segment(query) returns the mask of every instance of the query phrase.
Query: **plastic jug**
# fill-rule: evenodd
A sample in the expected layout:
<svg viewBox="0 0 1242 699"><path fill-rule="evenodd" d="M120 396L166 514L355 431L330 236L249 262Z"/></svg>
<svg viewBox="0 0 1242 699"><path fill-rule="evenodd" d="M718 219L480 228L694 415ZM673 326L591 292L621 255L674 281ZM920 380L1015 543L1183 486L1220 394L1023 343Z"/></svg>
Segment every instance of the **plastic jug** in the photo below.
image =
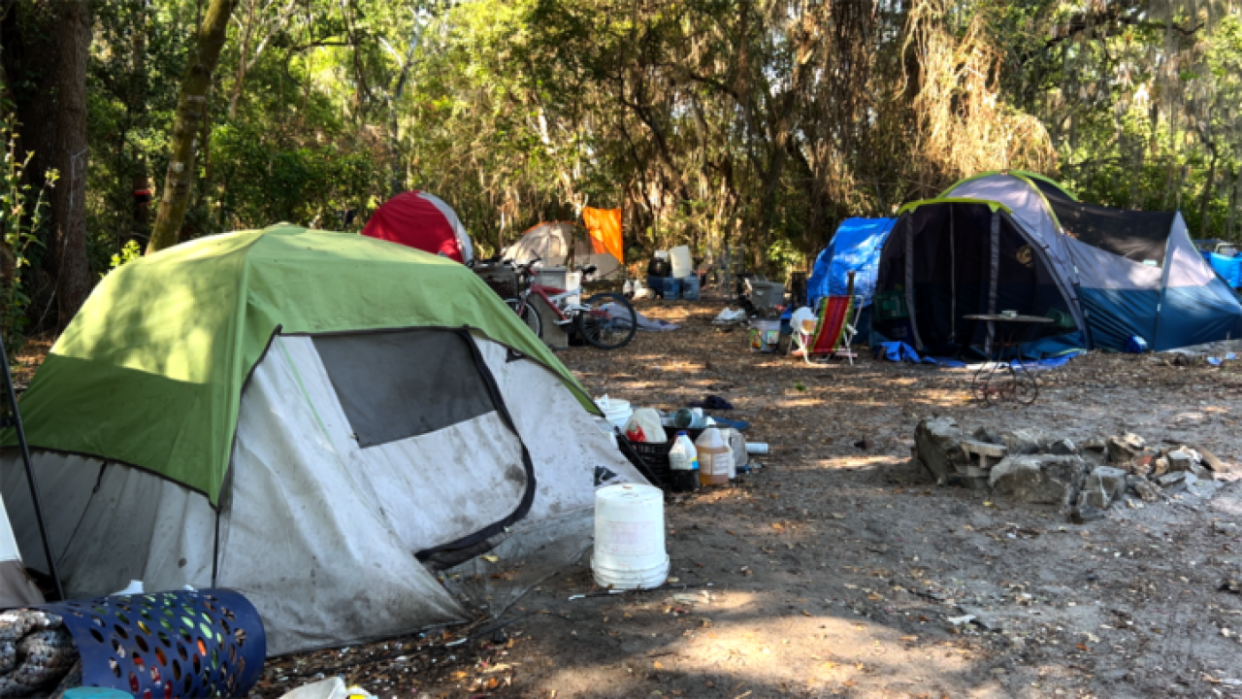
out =
<svg viewBox="0 0 1242 699"><path fill-rule="evenodd" d="M667 440L658 412L652 408L637 408L633 413L625 427L625 435L632 442L663 442Z"/></svg>
<svg viewBox="0 0 1242 699"><path fill-rule="evenodd" d="M723 437L719 428L709 427L704 430L695 443L699 459L700 472L700 484L704 486L717 485L724 485L728 483L732 460L732 452L728 444Z"/></svg>
<svg viewBox="0 0 1242 699"><path fill-rule="evenodd" d="M738 430L731 428L725 428L722 432L722 436L729 445L731 450L732 458L730 462L730 469L729 480L736 479L737 471L748 463L748 455L746 451L746 442L744 437Z"/></svg>
<svg viewBox="0 0 1242 699"><path fill-rule="evenodd" d="M669 454L672 488L674 492L689 492L698 489L700 477L699 473L700 467L696 447L685 431L679 431Z"/></svg>

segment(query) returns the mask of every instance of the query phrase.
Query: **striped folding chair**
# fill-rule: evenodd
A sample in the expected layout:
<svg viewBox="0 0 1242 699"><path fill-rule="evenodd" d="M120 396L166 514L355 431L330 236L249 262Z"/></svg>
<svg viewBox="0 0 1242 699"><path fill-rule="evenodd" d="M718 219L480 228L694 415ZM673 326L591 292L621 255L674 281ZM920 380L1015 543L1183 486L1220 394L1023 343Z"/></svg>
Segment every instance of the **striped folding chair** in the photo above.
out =
<svg viewBox="0 0 1242 699"><path fill-rule="evenodd" d="M853 354L849 349L856 332L857 316L861 309L854 295L854 273L850 272L848 277L847 294L828 296L821 299L817 322L812 336L808 339L795 328L794 338L805 361L809 364L815 356L831 357L839 353L844 354L853 366Z"/></svg>

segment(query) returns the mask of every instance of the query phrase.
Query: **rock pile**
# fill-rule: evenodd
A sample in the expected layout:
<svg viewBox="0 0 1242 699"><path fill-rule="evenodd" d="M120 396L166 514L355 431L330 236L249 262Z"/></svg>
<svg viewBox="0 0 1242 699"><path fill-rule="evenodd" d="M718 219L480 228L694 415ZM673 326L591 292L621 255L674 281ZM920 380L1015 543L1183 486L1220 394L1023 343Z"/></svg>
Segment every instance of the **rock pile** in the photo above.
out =
<svg viewBox="0 0 1242 699"><path fill-rule="evenodd" d="M1128 494L1147 502L1155 502L1176 493L1189 490L1199 495L1210 494L1216 487L1214 481L1236 478L1234 465L1224 463L1200 446L1184 445L1156 447L1132 432L1078 443L1035 428L1021 428L1000 432L981 427L969 436L951 417L937 417L921 420L916 429L913 457L925 467L939 483L958 483L981 489L991 489L995 494L1023 502L1073 508L1073 521L1084 521Z"/></svg>

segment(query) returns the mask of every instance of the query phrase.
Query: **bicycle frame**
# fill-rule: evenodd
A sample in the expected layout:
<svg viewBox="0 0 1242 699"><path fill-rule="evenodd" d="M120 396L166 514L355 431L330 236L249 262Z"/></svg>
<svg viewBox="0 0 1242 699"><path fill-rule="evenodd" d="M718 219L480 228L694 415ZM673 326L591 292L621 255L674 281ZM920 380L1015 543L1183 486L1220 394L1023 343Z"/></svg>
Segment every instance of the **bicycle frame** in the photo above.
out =
<svg viewBox="0 0 1242 699"><path fill-rule="evenodd" d="M591 310L586 306L580 303L576 304L561 303L572 296L581 296L582 290L581 288L571 290L561 289L554 287L531 283L521 297L520 312L528 305L530 295L533 294L543 299L559 318L554 322L559 325L571 322L573 318L572 313Z"/></svg>

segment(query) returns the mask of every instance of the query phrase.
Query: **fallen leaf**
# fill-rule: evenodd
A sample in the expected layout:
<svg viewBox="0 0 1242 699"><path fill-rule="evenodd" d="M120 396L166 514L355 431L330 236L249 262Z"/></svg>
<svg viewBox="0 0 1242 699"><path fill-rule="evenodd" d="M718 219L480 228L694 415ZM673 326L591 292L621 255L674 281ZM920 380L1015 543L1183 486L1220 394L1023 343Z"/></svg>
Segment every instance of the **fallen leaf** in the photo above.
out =
<svg viewBox="0 0 1242 699"><path fill-rule="evenodd" d="M480 556L483 560L493 563L500 561L497 556L489 554L485 554Z"/></svg>
<svg viewBox="0 0 1242 699"><path fill-rule="evenodd" d="M658 661L653 662L653 667L656 669L663 669L664 667L662 663Z"/></svg>
<svg viewBox="0 0 1242 699"><path fill-rule="evenodd" d="M908 636L904 636L900 637L899 641L910 642L916 642L919 637L910 635Z"/></svg>
<svg viewBox="0 0 1242 699"><path fill-rule="evenodd" d="M1083 643L1078 643L1074 645L1078 649L1084 652L1089 652L1089 647Z"/></svg>

